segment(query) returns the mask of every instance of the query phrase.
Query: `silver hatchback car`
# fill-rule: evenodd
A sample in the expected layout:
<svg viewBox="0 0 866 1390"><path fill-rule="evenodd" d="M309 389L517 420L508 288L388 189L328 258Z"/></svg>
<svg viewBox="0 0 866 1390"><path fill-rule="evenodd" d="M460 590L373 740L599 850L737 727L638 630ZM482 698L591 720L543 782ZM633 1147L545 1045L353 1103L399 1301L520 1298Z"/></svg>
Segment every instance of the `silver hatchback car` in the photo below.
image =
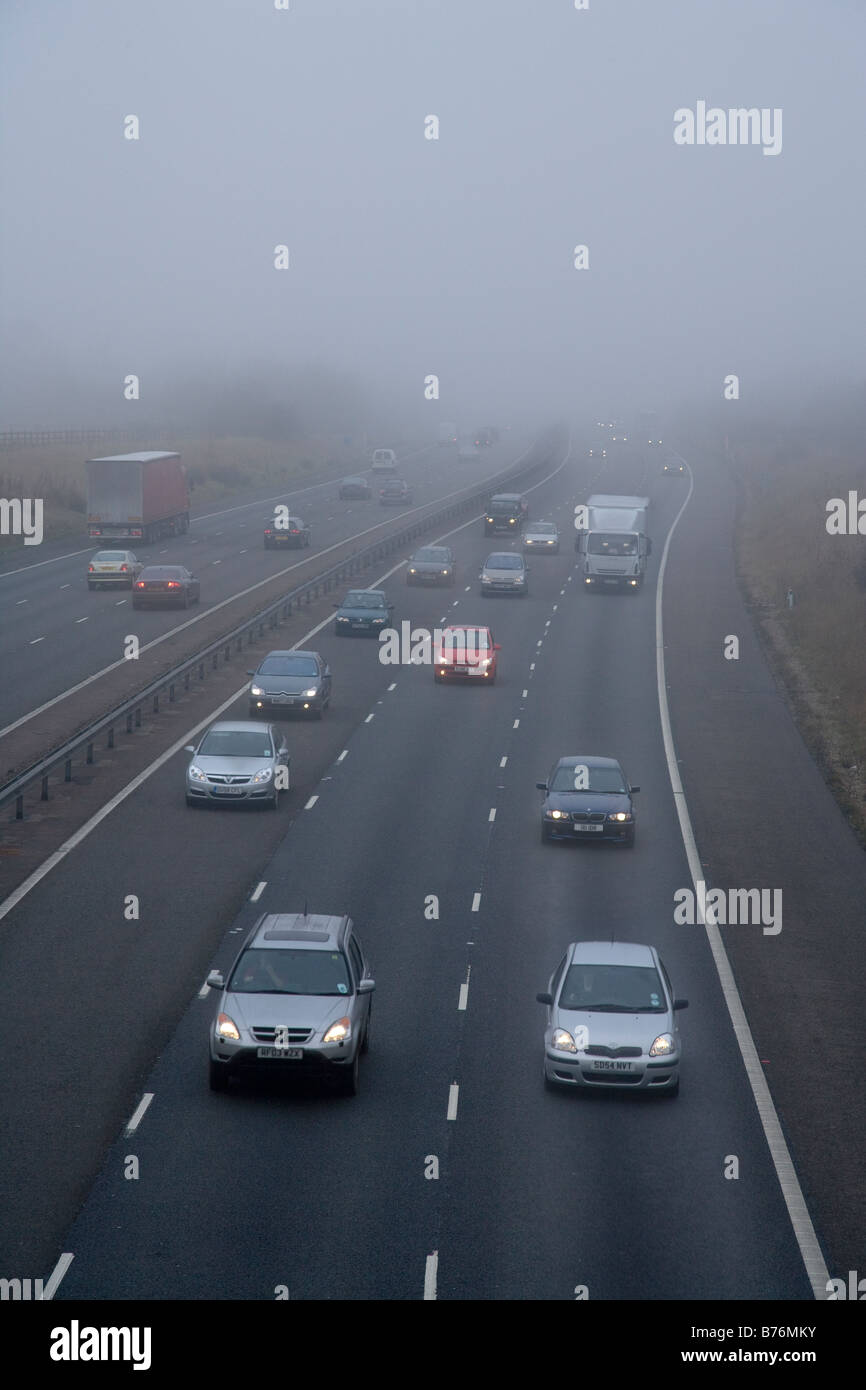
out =
<svg viewBox="0 0 866 1390"><path fill-rule="evenodd" d="M681 1044L676 1015L689 1001L675 998L667 972L655 947L619 942L584 941L572 943L550 980L548 991L536 997L549 1008L544 1044L545 1085L652 1090L674 1097L678 1093Z"/></svg>
<svg viewBox="0 0 866 1390"><path fill-rule="evenodd" d="M188 806L212 803L258 803L277 810L280 791L289 789L290 756L282 736L274 725L251 721L219 721L209 726L198 745L186 745L184 750L194 755L186 771L186 801Z"/></svg>
<svg viewBox="0 0 866 1390"><path fill-rule="evenodd" d="M219 971L209 973L207 985L222 992L210 1035L210 1087L224 1092L232 1075L241 1076L254 1072L294 1076L330 1076L347 1095L358 1093L360 1053L368 1051L372 995L375 984L350 917L310 915L304 914L263 914L255 924L225 980Z"/></svg>

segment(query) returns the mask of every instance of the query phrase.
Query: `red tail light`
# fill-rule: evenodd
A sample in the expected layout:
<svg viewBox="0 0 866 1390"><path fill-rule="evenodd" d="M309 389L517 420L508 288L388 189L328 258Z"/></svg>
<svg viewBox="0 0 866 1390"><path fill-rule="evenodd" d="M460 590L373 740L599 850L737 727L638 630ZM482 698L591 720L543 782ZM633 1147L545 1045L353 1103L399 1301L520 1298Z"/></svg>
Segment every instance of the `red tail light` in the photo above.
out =
<svg viewBox="0 0 866 1390"><path fill-rule="evenodd" d="M128 565L124 563L120 566L121 572L127 572L128 570Z"/></svg>
<svg viewBox="0 0 866 1390"><path fill-rule="evenodd" d="M138 580L135 586L140 589L144 589L146 586L145 581Z"/></svg>
<svg viewBox="0 0 866 1390"><path fill-rule="evenodd" d="M177 581L168 581L167 586L169 589L181 587L180 583Z"/></svg>
<svg viewBox="0 0 866 1390"><path fill-rule="evenodd" d="M88 569L89 572L95 572L95 567L93 564L89 564Z"/></svg>

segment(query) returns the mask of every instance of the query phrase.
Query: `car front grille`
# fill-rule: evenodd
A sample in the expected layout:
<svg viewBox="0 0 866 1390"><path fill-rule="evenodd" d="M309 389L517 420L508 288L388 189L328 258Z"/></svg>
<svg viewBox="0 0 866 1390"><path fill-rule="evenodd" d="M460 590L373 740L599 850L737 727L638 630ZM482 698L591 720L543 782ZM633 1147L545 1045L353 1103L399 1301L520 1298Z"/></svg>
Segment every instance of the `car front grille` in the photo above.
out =
<svg viewBox="0 0 866 1390"><path fill-rule="evenodd" d="M603 1045L592 1045L585 1048L586 1055L599 1056L611 1058L640 1057L642 1052L640 1047L630 1046L610 1047Z"/></svg>
<svg viewBox="0 0 866 1390"><path fill-rule="evenodd" d="M593 813L573 812L572 817L573 821L582 823L589 822L604 822L605 818L605 813Z"/></svg>
<svg viewBox="0 0 866 1390"><path fill-rule="evenodd" d="M629 1085L639 1085L642 1079L642 1074L603 1071L598 1073L584 1072L582 1077L585 1082L593 1083Z"/></svg>
<svg viewBox="0 0 866 1390"><path fill-rule="evenodd" d="M308 1042L313 1036L314 1029L306 1028L288 1028L288 1046L297 1046ZM252 1027L251 1032L257 1042L268 1045L275 1045L277 1031L276 1027Z"/></svg>
<svg viewBox="0 0 866 1390"><path fill-rule="evenodd" d="M251 779L249 775L231 775L214 773L208 775L208 780L215 785L228 785L232 786L249 784Z"/></svg>

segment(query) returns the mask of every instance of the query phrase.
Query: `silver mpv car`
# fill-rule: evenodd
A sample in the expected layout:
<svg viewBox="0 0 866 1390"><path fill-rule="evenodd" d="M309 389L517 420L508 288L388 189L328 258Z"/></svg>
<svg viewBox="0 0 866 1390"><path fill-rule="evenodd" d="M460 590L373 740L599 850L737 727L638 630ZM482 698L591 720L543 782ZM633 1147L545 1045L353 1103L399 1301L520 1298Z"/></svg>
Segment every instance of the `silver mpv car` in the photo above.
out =
<svg viewBox="0 0 866 1390"><path fill-rule="evenodd" d="M274 725L248 720L244 721L217 721L206 730L198 745L186 745L184 750L194 755L186 771L186 801L188 806L221 803L258 803L276 811L278 806L280 790L289 790L290 755L282 736Z"/></svg>
<svg viewBox="0 0 866 1390"><path fill-rule="evenodd" d="M675 998L665 967L654 947L620 942L585 941L572 943L550 980L548 992L537 994L538 1001L549 1006L544 1045L544 1079L547 1086L569 1085L583 1087L654 1090L672 1097L678 1093L681 1042L675 1013L688 1006L688 1000Z"/></svg>
<svg viewBox="0 0 866 1390"><path fill-rule="evenodd" d="M210 1087L217 1091L226 1091L230 1077L258 1072L296 1076L330 1076L344 1093L354 1095L359 1090L359 1056L369 1048L371 997L375 985L352 921L347 916L263 914L254 925L226 980L217 970L208 974L207 985L222 991L210 1035Z"/></svg>

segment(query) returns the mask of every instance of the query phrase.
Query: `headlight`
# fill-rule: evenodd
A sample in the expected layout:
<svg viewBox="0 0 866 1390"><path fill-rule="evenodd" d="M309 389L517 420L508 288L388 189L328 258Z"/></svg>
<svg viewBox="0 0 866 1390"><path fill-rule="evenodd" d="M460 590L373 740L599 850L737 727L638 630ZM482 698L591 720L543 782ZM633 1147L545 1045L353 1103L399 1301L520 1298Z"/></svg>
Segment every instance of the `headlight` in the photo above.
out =
<svg viewBox="0 0 866 1390"><path fill-rule="evenodd" d="M442 574L446 576L451 572L447 569L443 569Z"/></svg>
<svg viewBox="0 0 866 1390"><path fill-rule="evenodd" d="M315 697L318 693L318 688L313 688L303 692L304 698L310 698Z"/></svg>
<svg viewBox="0 0 866 1390"><path fill-rule="evenodd" d="M545 815L550 818L555 819L567 818L567 812L557 809L545 811Z"/></svg>
<svg viewBox="0 0 866 1390"><path fill-rule="evenodd" d="M199 782L206 781L207 779L206 773L201 769L195 765L191 765L188 770L188 775L190 779Z"/></svg>
<svg viewBox="0 0 866 1390"><path fill-rule="evenodd" d="M337 623L347 623L350 621L347 617L341 616L337 616Z"/></svg>
<svg viewBox="0 0 866 1390"><path fill-rule="evenodd" d="M667 1033L658 1036L654 1041L649 1051L649 1056L653 1057L657 1057L669 1055L676 1051L676 1045L673 1036Z"/></svg>
<svg viewBox="0 0 866 1390"><path fill-rule="evenodd" d="M233 1020L226 1014L220 1013L217 1020L216 1029L216 1036L222 1038L227 1038L238 1041L240 1040L240 1036L239 1031Z"/></svg>
<svg viewBox="0 0 866 1390"><path fill-rule="evenodd" d="M546 544L552 545L555 543L554 539L549 539Z"/></svg>
<svg viewBox="0 0 866 1390"><path fill-rule="evenodd" d="M631 812L617 812L608 814L608 820L618 822L626 822L632 820L633 816Z"/></svg>
<svg viewBox="0 0 866 1390"><path fill-rule="evenodd" d="M555 1049L568 1051L574 1053L578 1050L571 1033L566 1030L558 1028L554 1030L552 1041L552 1047Z"/></svg>
<svg viewBox="0 0 866 1390"><path fill-rule="evenodd" d="M264 783L272 779L273 775L273 768L267 767L259 770L251 777L251 783L258 784Z"/></svg>
<svg viewBox="0 0 866 1390"><path fill-rule="evenodd" d="M410 568L409 571L410 574L414 574L417 572L415 568Z"/></svg>
<svg viewBox="0 0 866 1390"><path fill-rule="evenodd" d="M480 664L484 667L489 667L492 663L493 658L489 657L484 657L486 658L482 658Z"/></svg>
<svg viewBox="0 0 866 1390"><path fill-rule="evenodd" d="M374 624L382 624L386 622L386 619L383 617L379 618L372 619Z"/></svg>
<svg viewBox="0 0 866 1390"><path fill-rule="evenodd" d="M254 696L259 697L265 694L263 689L254 684L252 684L250 693Z"/></svg>
<svg viewBox="0 0 866 1390"><path fill-rule="evenodd" d="M323 1043L330 1043L343 1041L347 1039L351 1036L351 1020L347 1017L343 1017L329 1027L323 1038Z"/></svg>

